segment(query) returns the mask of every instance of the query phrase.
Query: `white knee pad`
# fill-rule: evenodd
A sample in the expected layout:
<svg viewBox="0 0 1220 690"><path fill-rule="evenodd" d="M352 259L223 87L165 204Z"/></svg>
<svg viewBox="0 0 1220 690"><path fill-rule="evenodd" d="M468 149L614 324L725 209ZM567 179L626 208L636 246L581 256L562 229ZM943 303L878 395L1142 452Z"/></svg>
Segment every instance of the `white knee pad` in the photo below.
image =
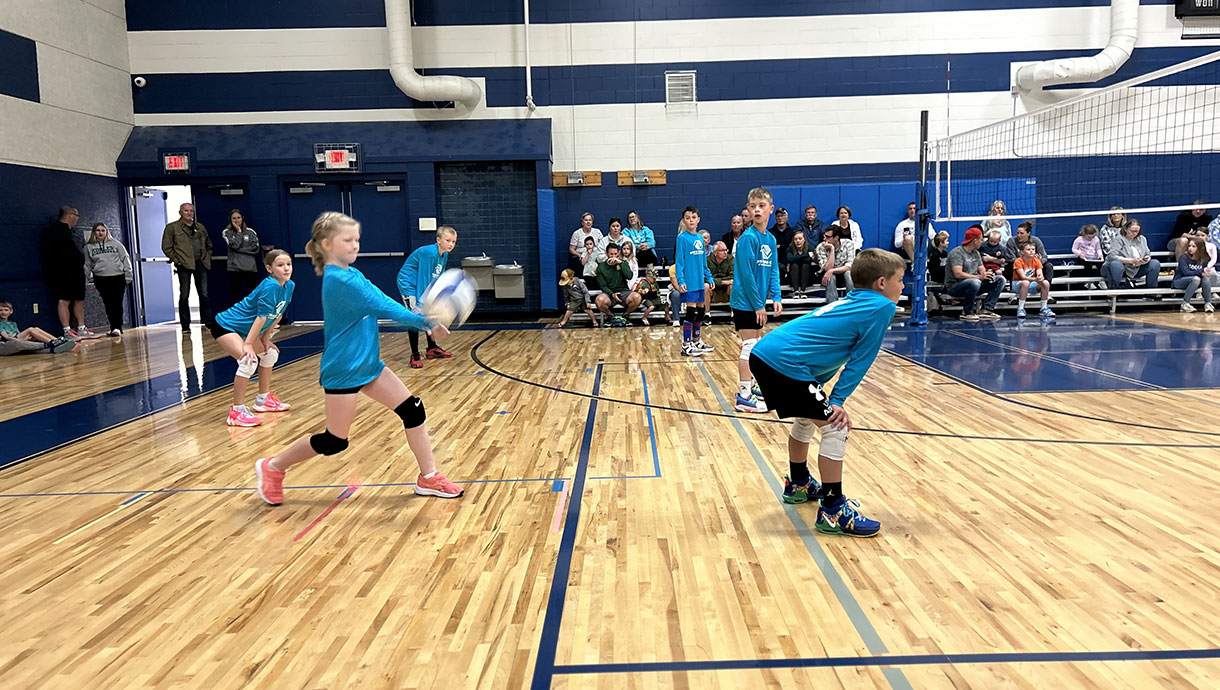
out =
<svg viewBox="0 0 1220 690"><path fill-rule="evenodd" d="M798 441L805 443L809 443L812 439L817 426L810 418L797 418L794 423L790 428L790 437Z"/></svg>
<svg viewBox="0 0 1220 690"><path fill-rule="evenodd" d="M758 341L758 338L751 338L742 340L742 346L739 358L741 360L749 360L750 354L753 348Z"/></svg>
<svg viewBox="0 0 1220 690"><path fill-rule="evenodd" d="M279 353L277 349L269 348L266 352L258 356L259 364L260 367L271 368L278 361Z"/></svg>
<svg viewBox="0 0 1220 690"><path fill-rule="evenodd" d="M238 360L238 365L236 375L248 379L257 371L258 359L251 357L250 359L242 358Z"/></svg>
<svg viewBox="0 0 1220 690"><path fill-rule="evenodd" d="M822 429L819 451L819 455L824 456L832 460L843 462L846 452L846 446L848 438L848 431L845 429L838 429L827 423Z"/></svg>

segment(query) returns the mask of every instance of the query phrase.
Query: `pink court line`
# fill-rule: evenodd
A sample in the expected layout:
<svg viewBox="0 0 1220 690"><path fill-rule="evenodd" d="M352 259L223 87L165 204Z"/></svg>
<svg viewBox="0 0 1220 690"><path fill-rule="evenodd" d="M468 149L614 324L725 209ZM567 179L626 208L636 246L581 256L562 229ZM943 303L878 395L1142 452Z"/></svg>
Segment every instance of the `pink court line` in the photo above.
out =
<svg viewBox="0 0 1220 690"><path fill-rule="evenodd" d="M361 488L360 485L348 485L344 491L327 509L305 528L294 537L293 541L296 542L302 538L337 507L341 503L345 500L351 497Z"/></svg>
<svg viewBox="0 0 1220 690"><path fill-rule="evenodd" d="M558 534L564 513L564 509L569 489L569 479L563 479L563 487L560 493L559 501L554 514L552 525L552 532Z"/></svg>

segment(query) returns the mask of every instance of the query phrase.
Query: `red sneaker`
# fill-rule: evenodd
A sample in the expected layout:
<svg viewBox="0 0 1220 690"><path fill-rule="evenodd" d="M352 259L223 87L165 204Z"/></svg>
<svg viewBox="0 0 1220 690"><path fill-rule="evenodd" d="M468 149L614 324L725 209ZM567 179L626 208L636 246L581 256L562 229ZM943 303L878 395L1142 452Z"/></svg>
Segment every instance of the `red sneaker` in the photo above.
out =
<svg viewBox="0 0 1220 690"><path fill-rule="evenodd" d="M410 368L423 368L423 362L420 358L416 356L412 356L410 359Z"/></svg>
<svg viewBox="0 0 1220 690"><path fill-rule="evenodd" d="M277 506L283 504L283 482L286 472L273 469L270 465L271 458L260 458L255 465L257 481L257 489L260 496L268 505Z"/></svg>
<svg viewBox="0 0 1220 690"><path fill-rule="evenodd" d="M437 471L430 479L425 479L421 473L417 478L413 493L424 495L446 498L453 498L460 497L463 493L463 489L449 480Z"/></svg>
<svg viewBox="0 0 1220 690"><path fill-rule="evenodd" d="M263 420L251 414L249 410L244 404L240 406L231 406L228 414L227 423L230 426L243 427L252 427L260 425Z"/></svg>
<svg viewBox="0 0 1220 690"><path fill-rule="evenodd" d="M290 409L291 405L283 402L278 399L272 391L267 396L261 405L256 401L253 407L254 411L259 413L274 412L283 412Z"/></svg>
<svg viewBox="0 0 1220 690"><path fill-rule="evenodd" d="M446 351L438 346L427 350L425 356L429 359L437 359L450 358L453 356L451 352Z"/></svg>

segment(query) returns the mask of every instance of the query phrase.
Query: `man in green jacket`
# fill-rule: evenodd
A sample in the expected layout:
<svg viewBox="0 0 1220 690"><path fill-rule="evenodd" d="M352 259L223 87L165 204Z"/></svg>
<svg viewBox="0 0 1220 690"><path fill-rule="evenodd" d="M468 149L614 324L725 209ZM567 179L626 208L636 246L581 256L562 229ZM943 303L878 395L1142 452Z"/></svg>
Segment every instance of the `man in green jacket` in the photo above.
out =
<svg viewBox="0 0 1220 690"><path fill-rule="evenodd" d="M203 224L195 221L195 207L190 203L183 203L179 207L180 219L165 225L162 242L162 251L174 264L179 283L179 297L178 306L180 322L183 332L189 332L191 317L189 302L190 285L193 277L199 301L200 321L206 324L212 317L208 296L207 273L211 266L212 243Z"/></svg>
<svg viewBox="0 0 1220 690"><path fill-rule="evenodd" d="M621 305L625 308L624 317L640 306L642 298L640 294L631 290L630 284L635 278L628 263L620 260L618 245L610 244L605 248L606 260L597 266L596 277L602 293L596 297L595 303L600 311L607 317L603 319L603 326L609 326L612 306Z"/></svg>

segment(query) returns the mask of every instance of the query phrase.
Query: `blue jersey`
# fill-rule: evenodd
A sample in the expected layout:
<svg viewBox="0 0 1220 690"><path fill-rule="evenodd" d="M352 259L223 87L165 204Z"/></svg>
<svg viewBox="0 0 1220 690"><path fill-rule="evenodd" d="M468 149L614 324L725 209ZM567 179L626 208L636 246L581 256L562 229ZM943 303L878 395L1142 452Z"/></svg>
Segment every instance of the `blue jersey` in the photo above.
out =
<svg viewBox="0 0 1220 690"><path fill-rule="evenodd" d="M411 253L402 266L397 277L397 286L401 295L420 299L431 282L441 275L447 264L448 252L440 253L438 245L433 244L418 249Z"/></svg>
<svg viewBox="0 0 1220 690"><path fill-rule="evenodd" d="M851 290L846 297L782 325L759 340L751 352L768 365L789 378L826 384L842 366L842 372L829 398L829 403L841 406L859 384L875 359L897 306L882 294L873 290L859 288Z"/></svg>
<svg viewBox="0 0 1220 690"><path fill-rule="evenodd" d="M675 275L678 285L686 285L686 292L703 291L705 284L712 284L712 276L706 262L706 249L702 236L696 233L682 231L677 235L675 257ZM677 288L676 284L670 288Z"/></svg>
<svg viewBox="0 0 1220 690"><path fill-rule="evenodd" d="M265 319L257 335L261 335L273 326L282 315L294 292L294 284L290 279L282 286L273 277L269 276L262 280L252 292L239 302L216 316L215 320L218 325L243 337L247 337L255 321L260 317Z"/></svg>
<svg viewBox="0 0 1220 690"><path fill-rule="evenodd" d="M777 302L781 301L776 240L773 235L764 229L760 231L752 226L737 239L734 260L734 282L730 297L730 306L734 309L742 311L755 311L765 308L768 299Z"/></svg>
<svg viewBox="0 0 1220 690"><path fill-rule="evenodd" d="M420 331L431 327L424 317L406 308L399 302L388 297L357 270L329 264L324 269L322 284L322 298L325 343L320 365L320 384L327 389L353 388L369 383L377 377L385 366L379 359L379 341L378 318L387 318Z"/></svg>

